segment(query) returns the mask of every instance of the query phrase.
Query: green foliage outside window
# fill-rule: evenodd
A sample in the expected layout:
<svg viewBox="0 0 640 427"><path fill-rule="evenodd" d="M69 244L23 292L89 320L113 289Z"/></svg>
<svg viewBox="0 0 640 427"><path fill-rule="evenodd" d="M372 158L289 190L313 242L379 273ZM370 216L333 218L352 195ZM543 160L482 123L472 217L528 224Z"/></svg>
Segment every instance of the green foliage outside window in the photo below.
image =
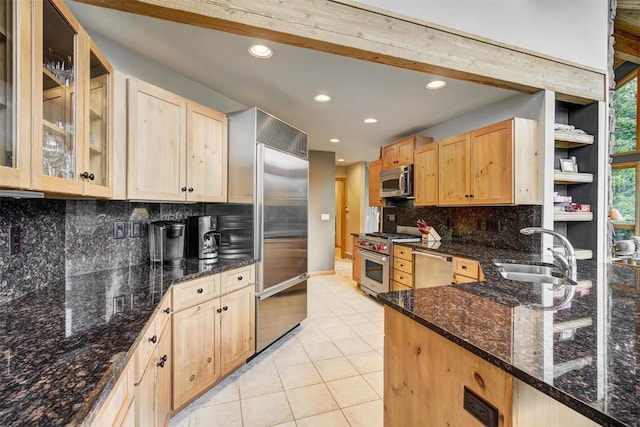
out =
<svg viewBox="0 0 640 427"><path fill-rule="evenodd" d="M618 209L624 218L624 223L635 224L636 209L636 167L630 167L628 168L613 168L612 173L613 207Z"/></svg>
<svg viewBox="0 0 640 427"><path fill-rule="evenodd" d="M614 98L615 120L615 140L614 153L619 153L632 151L636 151L637 95L637 77L635 77L627 83L616 90Z"/></svg>

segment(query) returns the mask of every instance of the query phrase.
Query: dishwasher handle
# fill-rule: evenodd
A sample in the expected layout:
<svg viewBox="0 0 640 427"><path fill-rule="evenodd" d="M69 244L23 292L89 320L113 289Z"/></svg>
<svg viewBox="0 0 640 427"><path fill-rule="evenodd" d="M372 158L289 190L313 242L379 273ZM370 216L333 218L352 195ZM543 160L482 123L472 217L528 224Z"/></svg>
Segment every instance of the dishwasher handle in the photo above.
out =
<svg viewBox="0 0 640 427"><path fill-rule="evenodd" d="M445 262L452 262L453 258L452 256L434 254L420 251L412 251L412 254L426 257L431 258L438 259Z"/></svg>

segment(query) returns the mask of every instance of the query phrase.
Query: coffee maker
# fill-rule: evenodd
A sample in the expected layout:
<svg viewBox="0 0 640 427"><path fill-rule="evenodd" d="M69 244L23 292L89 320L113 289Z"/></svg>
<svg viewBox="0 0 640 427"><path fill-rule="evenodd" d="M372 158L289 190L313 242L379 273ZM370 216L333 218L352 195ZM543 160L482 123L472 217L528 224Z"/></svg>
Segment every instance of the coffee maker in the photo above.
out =
<svg viewBox="0 0 640 427"><path fill-rule="evenodd" d="M182 267L184 263L185 231L185 224L175 221L157 221L149 223L149 241L150 259L152 264L160 263L167 266L174 267Z"/></svg>
<svg viewBox="0 0 640 427"><path fill-rule="evenodd" d="M187 218L188 230L188 258L197 258L208 263L217 262L219 249L221 241L221 234L216 232L217 226L217 217L208 215L206 216L196 216Z"/></svg>

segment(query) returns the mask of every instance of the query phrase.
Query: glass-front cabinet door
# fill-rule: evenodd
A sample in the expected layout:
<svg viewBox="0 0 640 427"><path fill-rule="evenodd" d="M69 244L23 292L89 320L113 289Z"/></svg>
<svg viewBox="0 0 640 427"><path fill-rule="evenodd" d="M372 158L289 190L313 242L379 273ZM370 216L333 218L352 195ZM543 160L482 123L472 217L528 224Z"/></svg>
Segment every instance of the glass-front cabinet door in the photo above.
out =
<svg viewBox="0 0 640 427"><path fill-rule="evenodd" d="M80 176L84 184L84 193L90 195L98 197L111 197L112 193L112 184L111 186L113 163L112 134L113 113L112 111L113 69L92 41L87 38L89 68L87 70L87 78L88 84L85 88L84 107L85 112L84 123L84 160Z"/></svg>
<svg viewBox="0 0 640 427"><path fill-rule="evenodd" d="M78 70L84 65L78 62L83 58L77 53L82 50L84 40L79 35L81 27L60 0L45 0L37 3L42 9L35 12L35 51L40 63L35 63L36 92L34 96L34 175L34 185L42 191L78 194L82 193L82 184L78 176L82 153L78 151L78 132L82 124L77 121L82 118L78 113L78 95L81 89ZM37 103L38 92L41 92L41 104ZM41 123L38 127L38 117Z"/></svg>
<svg viewBox="0 0 640 427"><path fill-rule="evenodd" d="M0 188L27 189L31 187L31 126L30 122L31 112L31 82L29 78L31 66L31 57L28 53L31 48L31 33L30 29L31 15L31 2L23 1L1 1L0 6Z"/></svg>

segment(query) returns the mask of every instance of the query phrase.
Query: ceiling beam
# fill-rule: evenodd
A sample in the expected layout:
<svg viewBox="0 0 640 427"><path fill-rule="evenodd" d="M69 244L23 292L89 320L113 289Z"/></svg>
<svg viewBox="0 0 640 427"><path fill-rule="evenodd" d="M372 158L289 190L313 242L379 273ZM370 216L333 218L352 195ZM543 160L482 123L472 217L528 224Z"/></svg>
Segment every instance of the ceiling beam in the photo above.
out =
<svg viewBox="0 0 640 427"><path fill-rule="evenodd" d="M621 59L638 64L640 64L640 38L622 31L616 30L614 33L615 45L614 43L615 57Z"/></svg>
<svg viewBox="0 0 640 427"><path fill-rule="evenodd" d="M605 73L578 66L451 30L411 21L331 0L180 0L75 0L80 2L217 30L269 40L277 42L462 80L530 93L545 89L554 91L558 99L584 104L605 99Z"/></svg>
<svg viewBox="0 0 640 427"><path fill-rule="evenodd" d="M619 10L623 9L624 10L640 10L640 1L638 0L617 0L617 9Z"/></svg>

